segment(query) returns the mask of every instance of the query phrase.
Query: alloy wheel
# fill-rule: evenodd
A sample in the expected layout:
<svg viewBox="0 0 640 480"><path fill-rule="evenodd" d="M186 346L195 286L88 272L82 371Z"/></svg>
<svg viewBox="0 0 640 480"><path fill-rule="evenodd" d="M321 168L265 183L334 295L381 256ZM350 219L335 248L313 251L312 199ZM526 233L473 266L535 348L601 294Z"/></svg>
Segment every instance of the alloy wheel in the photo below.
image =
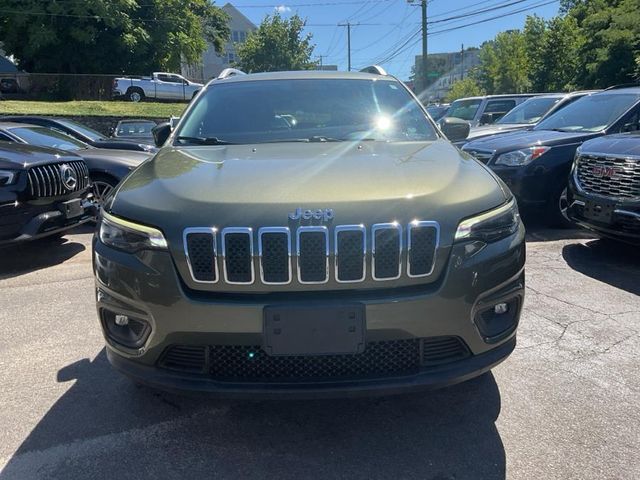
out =
<svg viewBox="0 0 640 480"><path fill-rule="evenodd" d="M96 203L101 206L106 198L110 194L114 187L109 183L105 181L97 180L92 182L93 188L93 192L94 198Z"/></svg>

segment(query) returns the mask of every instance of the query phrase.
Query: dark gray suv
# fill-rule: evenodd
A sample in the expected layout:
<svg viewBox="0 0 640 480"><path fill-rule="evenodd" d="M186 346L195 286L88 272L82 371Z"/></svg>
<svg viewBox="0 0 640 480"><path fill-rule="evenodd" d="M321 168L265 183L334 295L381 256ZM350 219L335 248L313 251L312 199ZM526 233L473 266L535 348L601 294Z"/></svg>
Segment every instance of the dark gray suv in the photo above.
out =
<svg viewBox="0 0 640 480"><path fill-rule="evenodd" d="M516 332L524 297L525 232L512 193L488 168L450 145L409 90L394 77L375 73L283 72L232 76L211 81L194 100L174 130L167 123L154 131L161 150L127 177L105 203L94 244L97 308L112 365L135 380L161 389L198 391L230 396L316 397L396 392L448 385L482 374L506 358L515 347Z"/></svg>

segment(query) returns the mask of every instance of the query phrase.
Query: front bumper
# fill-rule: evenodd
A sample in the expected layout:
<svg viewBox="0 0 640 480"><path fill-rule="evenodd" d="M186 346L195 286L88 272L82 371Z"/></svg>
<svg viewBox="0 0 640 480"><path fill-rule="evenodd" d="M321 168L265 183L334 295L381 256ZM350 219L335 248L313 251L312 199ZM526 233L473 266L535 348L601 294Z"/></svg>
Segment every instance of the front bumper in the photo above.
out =
<svg viewBox="0 0 640 480"><path fill-rule="evenodd" d="M549 202L552 195L557 189L561 180L566 184L566 173L544 167L538 168L529 166L525 167L507 167L490 164L490 168L503 180L517 199L519 208L525 210L530 209L532 210L544 208Z"/></svg>
<svg viewBox="0 0 640 480"><path fill-rule="evenodd" d="M581 192L572 184L568 192L568 201L569 207L567 213L570 219L579 225L592 231L601 236L621 241L635 245L640 245L640 202L624 201L591 195Z"/></svg>
<svg viewBox="0 0 640 480"><path fill-rule="evenodd" d="M11 203L0 205L0 246L10 245L34 240L65 231L94 220L97 214L97 207L88 197L81 200L82 213L72 217L68 217L61 207L62 201L48 204L38 205Z"/></svg>
<svg viewBox="0 0 640 480"><path fill-rule="evenodd" d="M397 393L423 388L435 388L466 380L485 372L508 356L515 346L515 336L524 297L524 265L525 257L524 230L523 226L511 237L488 245L470 257L464 244L453 246L442 279L434 284L390 289L288 293L284 296L278 293L229 295L212 293L195 295L182 284L169 253L153 252L131 255L116 251L94 239L94 270L96 277L97 305L106 341L108 357L114 367L138 381L163 389L202 392L225 396L259 396L315 397ZM233 347L263 345L263 314L265 307L273 305L307 305L314 301L324 306L356 303L364 306L367 343L439 338L458 338L469 353L463 358L435 366L422 366L411 374L369 375L362 377L311 379L290 379L271 381L222 379L215 376L207 369L198 373L173 371L161 366L164 353L173 346L208 346L229 346ZM141 344L126 347L114 340L105 324L105 312L128 315L150 326ZM509 302L512 307L510 319L496 330L486 324L487 313L499 302Z"/></svg>

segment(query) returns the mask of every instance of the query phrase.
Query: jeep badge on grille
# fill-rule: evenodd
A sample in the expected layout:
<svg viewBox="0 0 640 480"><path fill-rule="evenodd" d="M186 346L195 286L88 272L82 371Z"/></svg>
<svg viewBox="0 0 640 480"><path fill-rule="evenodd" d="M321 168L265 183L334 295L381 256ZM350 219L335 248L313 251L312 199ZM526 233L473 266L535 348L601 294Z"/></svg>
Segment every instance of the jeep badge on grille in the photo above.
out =
<svg viewBox="0 0 640 480"><path fill-rule="evenodd" d="M334 218L334 209L326 209L304 210L299 207L293 212L289 213L288 217L292 220L301 220L299 219L307 220L314 219L318 220L322 220L326 222Z"/></svg>

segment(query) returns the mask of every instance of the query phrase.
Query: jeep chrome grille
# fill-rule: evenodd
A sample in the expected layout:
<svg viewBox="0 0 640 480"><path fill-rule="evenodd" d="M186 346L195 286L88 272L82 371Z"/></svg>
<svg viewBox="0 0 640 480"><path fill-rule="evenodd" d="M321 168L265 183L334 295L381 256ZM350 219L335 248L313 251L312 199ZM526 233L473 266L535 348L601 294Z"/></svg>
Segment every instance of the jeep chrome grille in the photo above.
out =
<svg viewBox="0 0 640 480"><path fill-rule="evenodd" d="M600 155L591 155L583 154L577 159L576 179L581 189L587 193L616 198L635 199L640 198L640 158L617 157Z"/></svg>
<svg viewBox="0 0 640 480"><path fill-rule="evenodd" d="M33 167L28 170L28 180L29 192L32 197L50 197L66 195L72 192L81 191L88 187L89 181L89 172L84 161L78 160L68 162L42 165ZM73 188L69 188L63 184L61 169L65 165L69 166L75 174L77 180Z"/></svg>
<svg viewBox="0 0 640 480"><path fill-rule="evenodd" d="M254 242L257 241L259 274L259 282L269 285L282 285L291 283L295 277L299 284L323 284L331 280L330 256L331 248L334 253L333 275L337 283L353 283L366 281L368 269L368 229L363 225L339 225L332 230L324 226L299 226L293 235L288 227L264 227L259 229L256 237L252 228L240 227L224 228L220 233L214 228L186 228L183 235L184 248L192 279L198 283L215 283L221 279L228 284L252 284L256 281L254 251ZM440 231L437 222L413 222L404 227L398 223L385 223L373 225L370 230L370 265L371 277L378 282L399 279L404 272L411 278L431 275L434 269ZM403 269L403 245L407 245L406 260L406 270Z"/></svg>

